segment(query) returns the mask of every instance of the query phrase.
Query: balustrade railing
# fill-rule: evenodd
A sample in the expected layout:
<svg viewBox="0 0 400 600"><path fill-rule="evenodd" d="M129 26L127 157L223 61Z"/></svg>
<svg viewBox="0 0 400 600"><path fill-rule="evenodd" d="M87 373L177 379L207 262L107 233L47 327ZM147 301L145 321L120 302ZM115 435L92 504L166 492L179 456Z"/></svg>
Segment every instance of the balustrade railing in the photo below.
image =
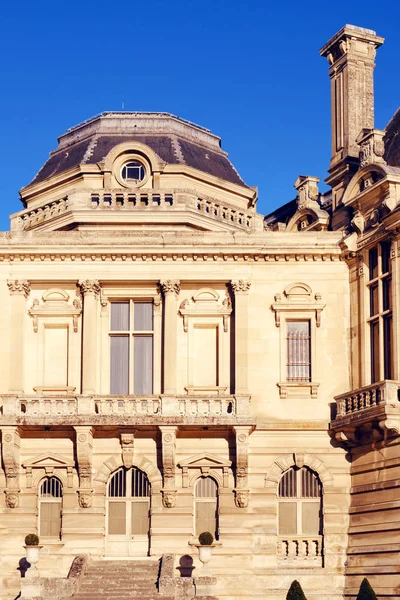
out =
<svg viewBox="0 0 400 600"><path fill-rule="evenodd" d="M62 215L72 210L83 210L92 209L96 211L167 211L184 210L205 215L211 219L226 223L247 231L252 230L254 225L254 212L242 210L228 203L208 198L199 198L193 190L153 190L131 191L123 189L114 189L112 190L78 190L63 198L48 202L42 206L22 211L11 216L11 228L15 230L28 230L39 226L55 217Z"/></svg>
<svg viewBox="0 0 400 600"><path fill-rule="evenodd" d="M372 384L344 394L335 397L337 408L337 414L336 418L342 418L377 406L389 402L398 402L400 382L392 381L383 381L381 382Z"/></svg>
<svg viewBox="0 0 400 600"><path fill-rule="evenodd" d="M282 559L299 561L303 560L316 561L322 561L323 553L323 536L283 536L278 538L277 545L277 556Z"/></svg>

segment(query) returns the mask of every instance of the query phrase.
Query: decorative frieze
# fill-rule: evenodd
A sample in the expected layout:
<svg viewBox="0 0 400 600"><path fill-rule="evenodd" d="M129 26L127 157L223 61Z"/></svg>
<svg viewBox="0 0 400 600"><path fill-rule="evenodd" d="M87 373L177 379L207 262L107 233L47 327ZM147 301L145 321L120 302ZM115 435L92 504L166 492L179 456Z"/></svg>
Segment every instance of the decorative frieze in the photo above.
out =
<svg viewBox="0 0 400 600"><path fill-rule="evenodd" d="M82 508L91 508L92 496L93 491L92 486L92 463L93 441L93 431L92 427L84 426L76 426L74 427L76 434L76 454L80 488L78 490L78 496L79 506Z"/></svg>
<svg viewBox="0 0 400 600"><path fill-rule="evenodd" d="M11 295L24 295L26 299L27 298L30 292L30 283L26 280L8 280L7 283L8 288Z"/></svg>

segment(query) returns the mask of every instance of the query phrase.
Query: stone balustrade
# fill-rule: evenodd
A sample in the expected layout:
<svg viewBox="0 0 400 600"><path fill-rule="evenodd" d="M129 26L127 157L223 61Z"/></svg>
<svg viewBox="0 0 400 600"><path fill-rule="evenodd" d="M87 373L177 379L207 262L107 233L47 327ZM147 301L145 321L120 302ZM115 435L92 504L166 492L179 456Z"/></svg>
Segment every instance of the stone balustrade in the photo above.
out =
<svg viewBox="0 0 400 600"><path fill-rule="evenodd" d="M236 422L240 420L247 421L250 417L250 398L246 397L202 395L190 395L184 396L170 395L126 396L98 395L94 396L86 395L11 395L2 395L2 405L0 411L0 417L16 417L25 419L45 418L56 419L60 417L72 421L75 416L94 420L106 416L112 416L124 418L144 419L156 423L165 421L169 419L185 422L204 420L210 422Z"/></svg>
<svg viewBox="0 0 400 600"><path fill-rule="evenodd" d="M90 210L98 212L105 211L131 213L135 211L166 211L170 212L181 211L202 215L213 220L230 225L245 231L252 231L256 226L256 216L254 211L243 210L227 203L208 198L199 198L194 190L172 189L130 191L123 189L115 189L111 190L80 190L78 194L73 191L66 197L47 202L40 206L18 212L11 216L11 230L28 230L38 228L56 218L64 218L76 211L80 212Z"/></svg>
<svg viewBox="0 0 400 600"><path fill-rule="evenodd" d="M277 552L278 558L289 561L292 560L297 562L303 560L316 562L322 565L323 555L323 536L283 536L278 538L277 545Z"/></svg>
<svg viewBox="0 0 400 600"><path fill-rule="evenodd" d="M386 380L381 382L372 384L346 393L335 397L337 408L336 420L353 415L374 407L388 403L393 402L397 403L398 401L400 382Z"/></svg>

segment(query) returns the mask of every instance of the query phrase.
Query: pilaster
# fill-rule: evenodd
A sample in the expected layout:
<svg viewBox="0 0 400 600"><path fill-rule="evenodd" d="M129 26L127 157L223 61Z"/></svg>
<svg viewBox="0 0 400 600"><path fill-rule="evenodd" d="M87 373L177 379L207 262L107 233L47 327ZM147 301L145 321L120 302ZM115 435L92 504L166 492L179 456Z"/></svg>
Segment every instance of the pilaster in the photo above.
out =
<svg viewBox="0 0 400 600"><path fill-rule="evenodd" d="M94 394L96 390L97 352L97 323L98 301L100 294L100 285L98 280L84 280L79 282L80 287L84 298L83 315L83 334L82 357L82 394L86 395L90 395Z"/></svg>
<svg viewBox="0 0 400 600"><path fill-rule="evenodd" d="M76 449L77 465L79 477L79 485L78 494L79 506L82 508L90 508L92 504L92 496L93 492L92 485L92 464L93 442L93 428L89 426L74 426L76 434Z"/></svg>
<svg viewBox="0 0 400 600"><path fill-rule="evenodd" d="M1 426L2 440L1 448L2 456L2 461L6 479L5 500L7 508L18 508L19 504L19 494L20 490L19 483L20 459L20 435L18 427L14 426Z"/></svg>
<svg viewBox="0 0 400 600"><path fill-rule="evenodd" d="M176 495L175 468L176 462L175 457L176 435L179 428L175 426L158 426L161 432L162 446L163 479L163 489L161 490L163 495L163 503L164 507L169 508L175 507L176 501Z"/></svg>
<svg viewBox="0 0 400 600"><path fill-rule="evenodd" d="M250 281L240 280L233 280L231 285L235 298L235 394L244 395L249 395L248 384L248 298L251 285Z"/></svg>
<svg viewBox="0 0 400 600"><path fill-rule="evenodd" d="M164 394L175 394L177 390L177 332L178 310L178 299L180 291L180 280L161 280L160 287L164 297L164 367L163 371L164 375Z"/></svg>
<svg viewBox="0 0 400 600"><path fill-rule="evenodd" d="M247 426L234 426L233 428L236 438L236 477L235 498L236 506L240 508L247 508L248 504L249 489L248 488L248 448L249 438L252 428Z"/></svg>
<svg viewBox="0 0 400 600"><path fill-rule="evenodd" d="M24 326L25 302L30 292L30 283L26 280L8 280L7 283L11 297L10 332L10 356L11 358L9 368L9 391L21 393L23 389L24 347Z"/></svg>

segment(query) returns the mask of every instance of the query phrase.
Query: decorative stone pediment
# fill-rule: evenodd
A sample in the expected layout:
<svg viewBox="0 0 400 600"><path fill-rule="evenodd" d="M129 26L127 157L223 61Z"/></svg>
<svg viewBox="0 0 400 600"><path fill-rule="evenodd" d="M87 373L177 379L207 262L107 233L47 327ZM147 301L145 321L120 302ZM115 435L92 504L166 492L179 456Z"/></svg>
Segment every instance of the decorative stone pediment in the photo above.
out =
<svg viewBox="0 0 400 600"><path fill-rule="evenodd" d="M35 299L28 313L33 319L33 324L34 332L37 333L38 329L38 322L39 318L66 317L72 318L73 322L73 327L75 334L78 330L78 318L82 312L82 307L81 302L77 297L69 304L69 296L66 291L58 288L52 288L45 291L42 296L42 303L37 299Z"/></svg>
<svg viewBox="0 0 400 600"><path fill-rule="evenodd" d="M182 487L189 487L198 476L211 476L215 478L222 487L227 487L229 470L231 467L231 461L217 455L205 453L202 453L188 458L180 462L178 465L182 470ZM191 471L190 478L189 475L189 470Z"/></svg>
<svg viewBox="0 0 400 600"><path fill-rule="evenodd" d="M221 302L218 292L210 288L201 288L189 299L184 299L180 306L179 312L183 318L184 331L188 332L188 319L191 317L208 317L215 318L222 317L223 321L224 332L227 332L228 328L228 319L232 312L232 307L230 298L227 295Z"/></svg>
<svg viewBox="0 0 400 600"><path fill-rule="evenodd" d="M47 471L55 468L63 468L74 467L74 460L64 456L56 454L42 454L42 455L34 457L25 461L22 466L25 468L43 468Z"/></svg>
<svg viewBox="0 0 400 600"><path fill-rule="evenodd" d="M321 301L321 296L318 292L313 295L311 289L306 283L296 282L286 287L283 294L279 293L275 295L275 303L273 303L271 307L275 314L276 327L280 327L280 316L282 312L292 312L315 311L316 323L316 327L320 326L321 313L325 306Z"/></svg>

